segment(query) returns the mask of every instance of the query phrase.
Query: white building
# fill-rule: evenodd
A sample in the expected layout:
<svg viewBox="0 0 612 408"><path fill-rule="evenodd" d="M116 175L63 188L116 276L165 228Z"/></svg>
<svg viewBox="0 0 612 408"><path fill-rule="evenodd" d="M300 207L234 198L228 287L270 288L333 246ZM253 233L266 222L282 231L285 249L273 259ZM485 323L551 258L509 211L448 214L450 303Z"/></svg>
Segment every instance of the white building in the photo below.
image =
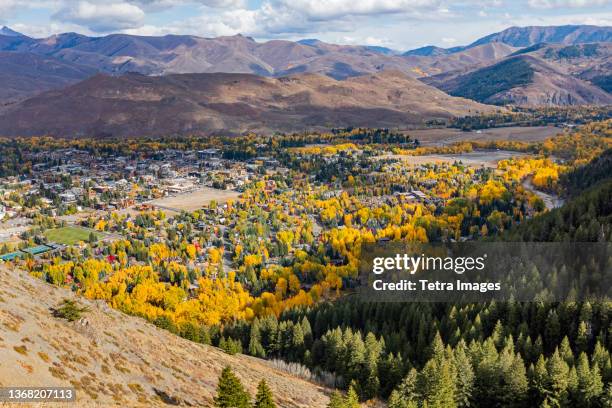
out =
<svg viewBox="0 0 612 408"><path fill-rule="evenodd" d="M64 192L66 193L59 194L60 199L65 203L71 203L76 202L76 195L70 192Z"/></svg>

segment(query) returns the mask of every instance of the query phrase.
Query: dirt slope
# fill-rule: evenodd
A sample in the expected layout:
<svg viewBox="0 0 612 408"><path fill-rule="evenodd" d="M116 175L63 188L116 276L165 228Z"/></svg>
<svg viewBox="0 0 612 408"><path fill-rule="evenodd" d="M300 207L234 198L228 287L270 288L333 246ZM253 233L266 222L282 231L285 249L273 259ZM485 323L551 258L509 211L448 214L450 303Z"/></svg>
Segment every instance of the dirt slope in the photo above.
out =
<svg viewBox="0 0 612 408"><path fill-rule="evenodd" d="M73 298L72 292L46 284L19 271L13 271L0 266L0 382L0 386L69 386L73 384L77 389L77 404L64 404L71 407L121 406L138 407L164 406L169 403L187 406L211 407L219 374L224 366L231 365L253 396L259 379L265 378L274 392L278 405L282 407L325 407L328 401L327 390L270 367L267 362L242 355L230 356L215 348L190 342L157 328L141 319L125 315L100 302L79 301L91 308L86 317L88 324L72 323L52 317L49 309L65 298ZM57 408L61 404L49 404Z"/></svg>
<svg viewBox="0 0 612 408"><path fill-rule="evenodd" d="M494 111L498 108L451 96L397 71L386 71L381 73L356 77L340 81L318 74L304 74L275 79L247 74L186 74L151 77L135 74L114 77L99 75L63 90L49 92L15 105L0 117L0 135L12 136L49 135L70 137L91 136L147 136L231 133L281 131L294 131L333 126L405 127L410 124L421 124L428 119L440 119Z"/></svg>
<svg viewBox="0 0 612 408"><path fill-rule="evenodd" d="M508 57L495 64L465 73L460 71L422 79L426 83L438 87L452 95L473 99L484 103L497 104L509 103L526 106L602 105L612 104L612 95L606 92L603 88L572 75L567 66L553 59L546 58L536 53L526 53ZM594 73L595 78L600 74ZM608 49L601 46L602 50Z"/></svg>
<svg viewBox="0 0 612 408"><path fill-rule="evenodd" d="M11 102L35 95L48 90L62 88L94 75L96 71L90 68L52 58L36 55L31 53L5 52L0 51L0 97L0 101L6 103Z"/></svg>

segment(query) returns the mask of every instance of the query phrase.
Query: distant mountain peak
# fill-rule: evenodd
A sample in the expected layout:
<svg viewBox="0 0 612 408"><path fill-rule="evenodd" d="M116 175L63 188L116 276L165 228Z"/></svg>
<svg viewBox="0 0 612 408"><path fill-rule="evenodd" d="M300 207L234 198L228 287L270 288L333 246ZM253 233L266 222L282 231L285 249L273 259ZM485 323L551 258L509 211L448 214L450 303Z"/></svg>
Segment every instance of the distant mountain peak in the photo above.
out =
<svg viewBox="0 0 612 408"><path fill-rule="evenodd" d="M371 45L366 45L365 47L374 52L376 52L385 55L398 55L401 54L397 51L388 47Z"/></svg>
<svg viewBox="0 0 612 408"><path fill-rule="evenodd" d="M25 35L13 30L10 28L6 26L4 26L0 28L0 35L15 37L21 37Z"/></svg>
<svg viewBox="0 0 612 408"><path fill-rule="evenodd" d="M309 46L315 45L321 43L321 41L317 39L312 38L310 39L303 39L296 42L303 45L311 45Z"/></svg>
<svg viewBox="0 0 612 408"><path fill-rule="evenodd" d="M588 25L564 25L560 26L535 26L519 27L513 26L499 32L488 35L477 40L467 47L472 47L492 42L502 42L515 47L528 47L540 43L556 43L570 45L595 42L608 42L612 41L612 27L604 27Z"/></svg>
<svg viewBox="0 0 612 408"><path fill-rule="evenodd" d="M406 56L434 56L445 55L451 53L446 49L431 45L425 46L405 52L403 55Z"/></svg>

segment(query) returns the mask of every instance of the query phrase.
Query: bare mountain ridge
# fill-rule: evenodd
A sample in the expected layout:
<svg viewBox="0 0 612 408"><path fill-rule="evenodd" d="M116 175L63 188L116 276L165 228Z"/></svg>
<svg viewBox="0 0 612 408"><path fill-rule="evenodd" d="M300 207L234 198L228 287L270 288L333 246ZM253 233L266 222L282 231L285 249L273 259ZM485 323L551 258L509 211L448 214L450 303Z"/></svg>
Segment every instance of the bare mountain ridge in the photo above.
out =
<svg viewBox="0 0 612 408"><path fill-rule="evenodd" d="M47 134L70 137L87 136L155 136L174 134L190 134L241 133L249 131L298 131L329 126L369 126L402 127L419 124L428 119L441 119L499 109L465 99L452 97L402 73L393 71L356 77L341 81L317 74L304 74L279 78L269 78L246 74L176 74L158 77L129 74L118 77L99 75L62 90L48 92L8 108L0 117L0 135L14 136L41 135Z"/></svg>
<svg viewBox="0 0 612 408"><path fill-rule="evenodd" d="M421 76L430 76L451 71L469 69L478 66L482 66L499 60L515 52L520 49L501 43L494 42L480 45L456 52L434 56L416 57L405 57L415 65L413 72L419 72Z"/></svg>
<svg viewBox="0 0 612 408"><path fill-rule="evenodd" d="M4 85L4 91L0 91L0 105L15 102L51 89L58 89L77 82L97 72L118 75L133 72L149 75L165 75L175 73L248 73L269 77L280 77L306 73L318 73L338 80L395 69L415 78L433 77L424 81L445 89L440 83L498 62L510 55L525 51L514 45L529 44L528 50L534 46L533 41L559 41L557 45L571 48L587 40L610 41L611 27L561 26L556 27L515 27L482 38L467 46L450 48L426 47L401 55L394 51L383 47L338 45L315 40L292 41L276 40L261 43L241 35L213 38L204 38L186 35L170 35L155 37L114 34L101 37L90 37L75 33L66 33L40 39L31 38L4 27L0 33L0 85ZM611 88L609 59L597 59L590 55L580 60L571 59L552 61L544 56L531 53L536 57L545 59L558 70L607 90ZM35 61L36 70L24 69L14 61ZM596 64L588 62L596 60L602 63Z"/></svg>
<svg viewBox="0 0 612 408"><path fill-rule="evenodd" d="M489 45L494 49L511 48L512 44L506 44L502 41L482 41L466 47L455 47L447 50L437 47L423 47L434 52L409 52L402 56L385 47L335 45L316 40L292 41L276 40L260 43L251 38L240 35L225 37L207 38L185 35L169 35L161 37L136 36L123 34L113 34L102 37L89 37L74 33L64 33L41 39L35 39L24 36L0 36L0 50L8 51L29 52L91 67L101 72L116 74L131 72L160 75L172 73L198 73L221 72L251 73L267 76L282 76L293 73L319 73L338 79L386 70L395 69L410 73L414 66L427 72L427 67L436 61L434 57L444 57L451 54L460 54L447 61L449 65L453 59L460 62L462 53L467 59L474 58L478 52L472 52L468 49ZM484 52L478 58L478 63L490 61L499 57L496 53ZM451 64L451 69L461 68Z"/></svg>
<svg viewBox="0 0 612 408"><path fill-rule="evenodd" d="M69 32L38 41L27 37L16 37L0 36L0 50L6 50L3 59L37 59L71 68L75 71L88 72L92 75L97 72L119 75L131 72L136 72L148 75L161 75L173 73L251 73L262 76L278 77L302 73L316 73L340 79L388 70L398 70L415 77L433 75L450 70L491 62L517 50L500 43L487 44L457 53L438 57L409 56L405 57L373 50L369 47L334 45L318 41L305 43L277 40L259 43L247 37L237 36L206 39L189 36L143 37L120 35L92 38ZM19 68L6 65L0 67L0 75L10 78L13 83L10 98L0 93L0 100L5 102L28 97L47 90L60 88L84 78L63 77L54 83L47 80L47 73L41 72L39 77L23 76Z"/></svg>
<svg viewBox="0 0 612 408"><path fill-rule="evenodd" d="M508 103L533 106L538 105L575 105L586 104L603 105L612 103L612 95L608 92L610 88L610 70L612 55L612 43L589 43L568 46L560 44L539 44L519 50L502 59L492 63L477 65L420 79L455 96L467 97L481 102L501 104Z"/></svg>
<svg viewBox="0 0 612 408"><path fill-rule="evenodd" d="M321 73L337 79L385 70L396 69L409 73L416 66L424 71L431 62L428 58L421 59L416 57L430 57L461 53L477 46L499 43L513 47L517 41L510 41L506 31L513 32L546 28L550 32L561 31L564 27L514 28L484 38L467 47L455 47L447 50L432 46L433 53L423 52L406 53L409 58L405 58L384 47L336 45L316 40L308 40L296 42L280 40L259 43L250 38L239 35L227 37L207 38L185 35L170 35L155 37L114 34L101 37L90 37L75 33L64 33L40 39L27 37L5 27L0 35L0 51L30 52L93 68L100 72L116 74L131 72L150 74L224 72L251 73L267 76L280 76L300 72ZM585 26L584 30L576 27L574 31L593 31L593 27ZM588 38L607 38L605 34L593 35ZM575 34L573 38L577 41L587 37ZM560 39L558 35L538 38Z"/></svg>
<svg viewBox="0 0 612 408"><path fill-rule="evenodd" d="M556 43L568 45L573 45L582 43L603 42L612 42L612 27L608 27L588 25L564 25L562 26L541 26L511 27L500 32L489 35L477 40L467 47L471 47L492 42L501 42L516 47L526 47L540 43Z"/></svg>
<svg viewBox="0 0 612 408"><path fill-rule="evenodd" d="M320 73L339 79L384 69L408 69L407 63L400 57L383 53L366 46L349 46L329 44L319 41L307 44L292 41L276 40L260 43L251 38L240 35L212 38L206 38L184 35L169 35L161 37L136 36L123 34L114 34L102 37L89 37L73 33L65 33L42 39L34 39L27 37L0 39L0 49L23 52L30 52L92 67L101 72L116 74L131 72L159 75L174 73L199 73L222 72L251 73L268 76L283 75L290 71ZM343 64L350 66L351 70L344 69Z"/></svg>
<svg viewBox="0 0 612 408"><path fill-rule="evenodd" d="M10 103L41 92L66 86L94 75L96 71L91 68L67 62L30 53L10 52L0 52L0 84L4 84L0 89L0 101Z"/></svg>
<svg viewBox="0 0 612 408"><path fill-rule="evenodd" d="M0 353L0 386L47 387L51 386L76 387L77 402L65 406L91 407L108 406L153 407L173 405L207 407L212 406L218 377L224 366L230 365L253 397L258 383L264 377L272 389L278 406L298 408L326 407L328 390L275 369L268 361L242 355L231 356L216 348L188 341L156 327L140 318L129 316L112 309L102 301L90 301L77 297L68 290L47 284L18 270L11 270L0 266ZM72 323L52 317L50 308L57 306L65 298L76 299L91 310L84 315L85 320Z"/></svg>
<svg viewBox="0 0 612 408"><path fill-rule="evenodd" d="M450 48L443 48L435 46L427 46L407 51L403 55L413 55L430 56L445 55L463 51L467 49L486 44L499 42L514 47L529 47L537 44L546 43L555 43L567 45L573 45L585 43L600 42L612 42L612 27L608 27L587 25L564 25L562 26L540 26L510 27L500 32L494 33L483 37L466 46L458 46Z"/></svg>

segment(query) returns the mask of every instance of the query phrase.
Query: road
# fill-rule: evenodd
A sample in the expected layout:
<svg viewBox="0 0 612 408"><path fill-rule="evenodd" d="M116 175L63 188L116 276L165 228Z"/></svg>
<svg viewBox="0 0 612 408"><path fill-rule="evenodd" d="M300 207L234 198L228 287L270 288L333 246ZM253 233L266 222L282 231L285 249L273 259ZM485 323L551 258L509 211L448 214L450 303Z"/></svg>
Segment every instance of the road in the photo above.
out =
<svg viewBox="0 0 612 408"><path fill-rule="evenodd" d="M550 210L560 207L564 204L564 199L560 198L559 196L547 193L536 189L533 185L531 181L531 177L527 177L527 178L523 180L522 185L527 189L531 191L535 194L542 199L547 209Z"/></svg>

